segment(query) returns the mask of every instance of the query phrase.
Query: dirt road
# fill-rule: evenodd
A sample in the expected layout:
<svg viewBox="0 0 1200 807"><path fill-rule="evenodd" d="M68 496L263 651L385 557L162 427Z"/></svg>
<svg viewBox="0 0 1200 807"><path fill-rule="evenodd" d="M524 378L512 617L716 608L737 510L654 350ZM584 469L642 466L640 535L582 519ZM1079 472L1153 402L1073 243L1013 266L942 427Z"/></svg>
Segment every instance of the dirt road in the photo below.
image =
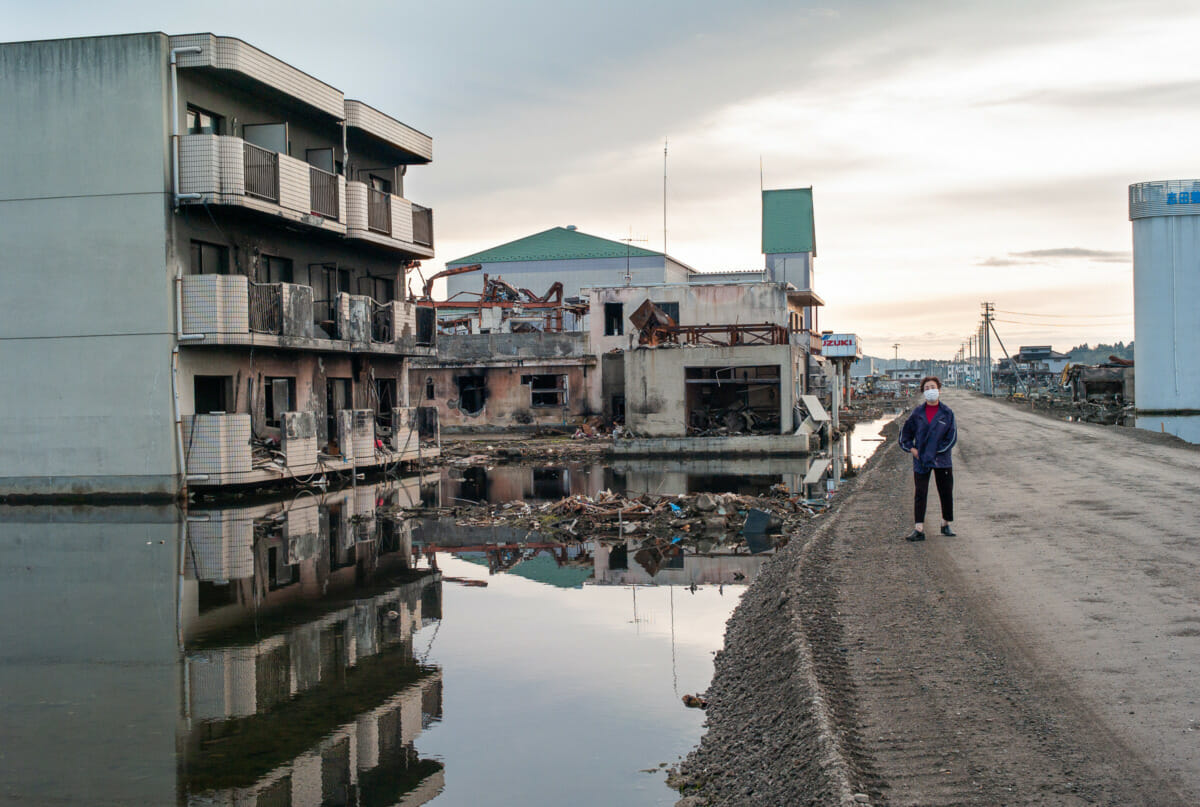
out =
<svg viewBox="0 0 1200 807"><path fill-rule="evenodd" d="M912 527L910 462L890 443L828 522L805 541L795 541L761 574L732 620L710 693L710 731L681 771L688 790L708 804L841 804L866 796L875 805L1188 805L1200 803L1200 453L1169 438L1124 429L1060 422L998 402L950 392L945 399L961 421L955 466L959 536L909 544L901 537Z"/></svg>

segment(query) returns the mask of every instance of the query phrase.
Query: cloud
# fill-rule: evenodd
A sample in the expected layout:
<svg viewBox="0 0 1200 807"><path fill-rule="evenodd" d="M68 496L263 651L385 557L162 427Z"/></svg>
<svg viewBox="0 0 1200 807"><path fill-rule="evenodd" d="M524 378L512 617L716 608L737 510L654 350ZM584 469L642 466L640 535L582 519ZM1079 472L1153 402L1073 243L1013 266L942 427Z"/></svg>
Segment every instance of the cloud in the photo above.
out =
<svg viewBox="0 0 1200 807"><path fill-rule="evenodd" d="M990 257L976 262L976 266L997 267L1042 264L1062 259L1073 260L1083 260L1106 263L1129 263L1131 259L1131 252L1091 249L1076 247L1061 247L1057 248L1012 252L1008 253L1008 257Z"/></svg>

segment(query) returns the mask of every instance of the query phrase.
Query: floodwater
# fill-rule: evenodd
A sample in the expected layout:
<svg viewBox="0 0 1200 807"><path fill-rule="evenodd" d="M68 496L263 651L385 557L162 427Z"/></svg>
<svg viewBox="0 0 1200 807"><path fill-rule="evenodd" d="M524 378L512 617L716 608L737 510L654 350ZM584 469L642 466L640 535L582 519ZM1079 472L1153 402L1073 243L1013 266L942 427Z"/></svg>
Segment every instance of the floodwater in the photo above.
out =
<svg viewBox="0 0 1200 807"><path fill-rule="evenodd" d="M775 467L711 464L664 467L498 467L479 475L451 472L230 507L195 508L185 518L175 508L0 508L0 793L0 804L293 805L670 805L677 799L660 766L688 753L702 733L703 712L682 706L681 695L706 690L726 621L763 556L691 555L652 576L636 565L611 562L612 547L589 543L570 548L505 547L506 536L459 535L455 549L431 556L421 548L428 525L403 517L406 506L468 497L541 499L611 487L660 494L794 481L825 489L844 463L831 463L819 481L804 483L811 462Z"/></svg>

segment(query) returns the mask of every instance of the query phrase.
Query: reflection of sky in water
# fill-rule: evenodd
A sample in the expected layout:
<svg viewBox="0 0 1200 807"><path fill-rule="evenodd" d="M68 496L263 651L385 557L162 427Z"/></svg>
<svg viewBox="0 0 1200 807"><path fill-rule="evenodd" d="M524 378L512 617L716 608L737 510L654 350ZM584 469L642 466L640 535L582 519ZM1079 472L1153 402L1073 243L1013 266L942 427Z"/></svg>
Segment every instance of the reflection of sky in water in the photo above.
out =
<svg viewBox="0 0 1200 807"><path fill-rule="evenodd" d="M438 805L512 804L549 805L673 804L679 796L664 785L664 774L639 772L685 755L701 737L704 713L681 705L681 694L706 690L712 676L712 653L722 647L724 626L744 588L705 586L691 594L687 588L595 586L559 590L511 575L488 576L485 568L441 553L437 562L447 576L489 580L488 588L472 588L445 582L442 625L427 627L415 636L415 651L444 670L443 721L430 727L417 742L422 756L436 756L446 762L446 791L433 802ZM674 601L674 665L672 661L672 597Z"/></svg>

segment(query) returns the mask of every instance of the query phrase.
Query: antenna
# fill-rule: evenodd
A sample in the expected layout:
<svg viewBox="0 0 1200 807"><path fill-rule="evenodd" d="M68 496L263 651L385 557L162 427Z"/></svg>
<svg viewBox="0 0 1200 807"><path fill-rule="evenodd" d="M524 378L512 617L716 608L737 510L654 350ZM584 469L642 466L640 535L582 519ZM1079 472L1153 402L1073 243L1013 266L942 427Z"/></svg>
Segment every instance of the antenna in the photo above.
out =
<svg viewBox="0 0 1200 807"><path fill-rule="evenodd" d="M663 242L664 264L664 271L667 252L667 168L668 140L664 137L664 163L663 186Z"/></svg>
<svg viewBox="0 0 1200 807"><path fill-rule="evenodd" d="M630 286L632 279L630 265L630 260L631 244L634 242L647 242L646 238L634 238L632 235L632 227L630 227L630 236L620 239L627 244L627 263L625 277L625 285ZM665 249L664 254L665 257Z"/></svg>

